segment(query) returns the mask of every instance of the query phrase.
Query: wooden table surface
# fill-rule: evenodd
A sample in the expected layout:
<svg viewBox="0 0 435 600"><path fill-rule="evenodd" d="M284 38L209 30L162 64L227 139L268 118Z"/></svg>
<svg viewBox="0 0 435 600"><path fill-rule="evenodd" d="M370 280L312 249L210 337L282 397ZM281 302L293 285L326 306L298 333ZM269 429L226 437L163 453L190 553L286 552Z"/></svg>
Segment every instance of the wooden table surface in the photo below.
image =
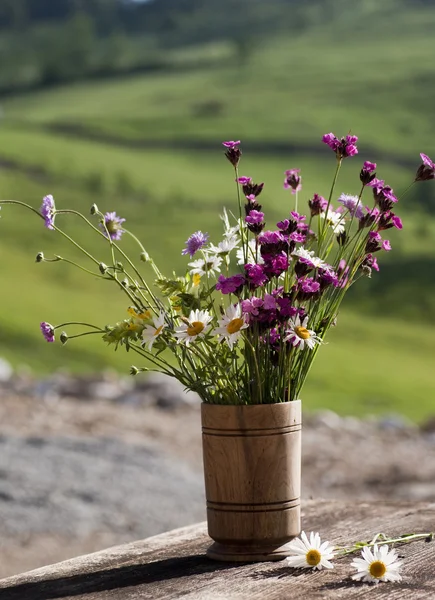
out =
<svg viewBox="0 0 435 600"><path fill-rule="evenodd" d="M335 570L317 572L289 569L284 562L245 564L220 563L212 561L205 556L205 551L210 542L204 522L157 536L66 561L9 578L0 581L0 600L129 600L148 599L223 600L346 599L385 598L391 600L435 599L435 542L417 541L398 546L399 555L403 558L403 581L399 583L364 584L353 582L350 578L352 555L335 560ZM349 545L355 541L368 540L381 531L392 536L413 532L435 531L435 504L414 504L375 502L350 503L331 501L304 501L303 506L303 526L306 531L319 531L322 537L338 545Z"/></svg>

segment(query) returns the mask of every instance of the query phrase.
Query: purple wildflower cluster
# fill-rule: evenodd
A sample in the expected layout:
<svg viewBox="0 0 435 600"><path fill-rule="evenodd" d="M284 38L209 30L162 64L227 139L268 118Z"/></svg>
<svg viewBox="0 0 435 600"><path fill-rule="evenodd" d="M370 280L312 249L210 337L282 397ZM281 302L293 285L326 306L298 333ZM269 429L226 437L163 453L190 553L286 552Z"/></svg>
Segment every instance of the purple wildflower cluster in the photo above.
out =
<svg viewBox="0 0 435 600"><path fill-rule="evenodd" d="M201 231L197 231L190 236L186 242L186 246L183 250L181 254L185 255L189 254L191 258L195 255L195 253L206 245L208 241L209 237L209 233L202 233Z"/></svg>
<svg viewBox="0 0 435 600"><path fill-rule="evenodd" d="M55 341L55 335L53 326L51 325L47 322L41 322L40 325L40 329L43 336L46 341L51 343Z"/></svg>
<svg viewBox="0 0 435 600"><path fill-rule="evenodd" d="M225 156L234 167L237 168L241 157L242 152L239 147L240 143L239 139L238 141L226 141L222 143L226 149Z"/></svg>
<svg viewBox="0 0 435 600"><path fill-rule="evenodd" d="M246 199L245 208L245 220L248 230L252 232L255 236L259 235L265 227L264 214L262 211L262 206L258 203L257 198L261 193L265 183L254 184L251 177L242 176L237 179L237 181L242 187Z"/></svg>
<svg viewBox="0 0 435 600"><path fill-rule="evenodd" d="M341 159L354 156L354 155L358 154L358 150L356 144L358 137L353 135L348 135L339 139L332 133L328 133L323 136L322 141L330 147L336 154L337 158Z"/></svg>

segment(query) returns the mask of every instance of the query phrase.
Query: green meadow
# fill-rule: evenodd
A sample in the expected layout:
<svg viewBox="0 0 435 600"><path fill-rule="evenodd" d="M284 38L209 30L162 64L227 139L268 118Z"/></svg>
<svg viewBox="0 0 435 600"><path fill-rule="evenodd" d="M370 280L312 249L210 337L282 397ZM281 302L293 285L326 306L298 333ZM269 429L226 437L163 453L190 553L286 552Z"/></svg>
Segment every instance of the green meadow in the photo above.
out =
<svg viewBox="0 0 435 600"><path fill-rule="evenodd" d="M95 201L103 212L115 210L126 219L126 226L138 236L164 273L183 272L188 261L180 254L187 236L199 229L209 232L214 243L220 240L222 207L236 211L236 189L233 170L222 154L222 139L242 139L243 155L239 173L267 183L261 199L270 229L293 208L294 198L282 188L283 171L300 166L303 178L302 207L315 191L327 197L335 166L334 154L320 142L324 133L346 134L349 130L360 136L360 157L345 161L336 192L358 193L361 158L378 162L378 174L400 192L413 180L421 151L435 157L433 95L435 91L431 29L435 26L435 10L423 10L403 16L393 15L387 32L374 22L372 28L310 30L301 36L262 40L243 65L235 65L229 48L224 43L190 50L177 56L178 70L93 82L84 82L3 99L0 126L0 197L19 199L38 208L44 194L53 193L58 208L72 208L87 214ZM418 193L414 191L400 201L398 211L404 222L403 232L391 231L392 252L379 257L381 271L352 291L312 370L303 394L309 408L327 407L345 414L400 412L416 422L434 414L435 381L432 374L435 326L435 218L411 203ZM114 369L128 374L129 365L139 363L122 349L116 353L92 336L71 341L64 346L44 343L39 331L40 320L56 324L71 320L105 325L127 317L128 298L109 284L64 263L34 264L36 253L42 250L48 258L57 254L90 268L75 247L44 227L42 220L17 207L3 206L0 223L0 354L16 366L25 365L44 375L62 367L74 372ZM107 245L73 215L61 215L56 222L103 263L110 261ZM214 57L212 66L189 68L183 63L193 51ZM131 256L138 259L139 251L131 242L122 240ZM426 189L435 182L419 184Z"/></svg>

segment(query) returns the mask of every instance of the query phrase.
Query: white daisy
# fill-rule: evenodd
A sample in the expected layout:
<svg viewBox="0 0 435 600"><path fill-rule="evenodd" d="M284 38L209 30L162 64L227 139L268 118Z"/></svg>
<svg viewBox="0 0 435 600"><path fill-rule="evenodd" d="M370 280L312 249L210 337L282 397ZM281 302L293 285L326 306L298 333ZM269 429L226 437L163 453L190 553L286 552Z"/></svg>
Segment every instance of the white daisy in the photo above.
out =
<svg viewBox="0 0 435 600"><path fill-rule="evenodd" d="M234 235L230 237L227 237L216 246L211 243L207 249L207 252L214 256L225 255L231 252L233 249L237 247L240 241L239 238Z"/></svg>
<svg viewBox="0 0 435 600"><path fill-rule="evenodd" d="M327 263L320 258L315 256L314 251L310 251L302 247L300 247L293 251L292 255L304 259L312 264L314 268L325 268L328 266Z"/></svg>
<svg viewBox="0 0 435 600"><path fill-rule="evenodd" d="M190 312L189 318L179 327L175 331L175 336L178 338L179 342L184 342L189 347L190 342L194 340L199 336L204 335L206 329L212 318L208 311L202 310L195 310Z"/></svg>
<svg viewBox="0 0 435 600"><path fill-rule="evenodd" d="M333 211L330 207L326 213L324 212L319 215L321 219L326 219L327 224L333 229L334 233L339 234L345 230L344 219L343 215L339 212Z"/></svg>
<svg viewBox="0 0 435 600"><path fill-rule="evenodd" d="M214 272L219 273L222 262L222 258L219 256L206 256L206 259L198 259L187 264L191 267L190 274L193 275L197 274L201 276L213 274Z"/></svg>
<svg viewBox="0 0 435 600"><path fill-rule="evenodd" d="M154 318L153 321L154 325L146 325L142 333L142 339L143 337L142 345L147 344L148 350L151 350L153 344L157 337L161 334L163 330L166 326L165 321L165 314L162 312L160 312L159 316Z"/></svg>
<svg viewBox="0 0 435 600"><path fill-rule="evenodd" d="M226 339L229 346L232 350L234 345L241 335L242 330L247 328L248 324L246 321L246 315L242 313L240 305L232 305L227 308L222 319L219 319L219 327L213 332L219 335L220 340Z"/></svg>
<svg viewBox="0 0 435 600"><path fill-rule="evenodd" d="M334 547L327 541L321 543L321 539L319 533L315 533L311 532L309 541L305 532L301 532L301 539L297 538L287 545L289 550L295 554L286 558L287 565L294 568L310 568L320 570L324 568L330 569L334 568L333 564L329 561L334 557Z"/></svg>
<svg viewBox="0 0 435 600"><path fill-rule="evenodd" d="M290 342L293 346L302 350L306 346L312 350L316 344L322 343L322 339L312 330L307 329L308 317L307 315L301 323L300 315L296 315L293 319L289 319L288 323L289 327L286 331L286 336L283 340Z"/></svg>
<svg viewBox="0 0 435 600"><path fill-rule="evenodd" d="M241 228L239 219L236 225L231 227L229 220L228 213L224 207L223 213L220 217L224 224L224 237L228 238L232 238L236 235L240 234L240 230ZM244 227L247 225L242 221L242 227Z"/></svg>
<svg viewBox="0 0 435 600"><path fill-rule="evenodd" d="M389 581L396 582L401 581L401 577L399 571L403 562L397 560L398 556L395 550L388 551L388 545L383 545L379 547L375 544L372 551L369 547L364 547L361 554L363 558L356 558L350 565L358 570L352 575L352 579L366 582L377 583L380 581L385 582Z"/></svg>
<svg viewBox="0 0 435 600"><path fill-rule="evenodd" d="M247 258L246 263L244 257L244 252L243 248L238 248L236 255L238 260L238 265L251 264L263 264L264 262L263 258L261 257L260 250L256 251L256 244L255 238L248 241ZM258 260L256 260L256 253L257 251L258 256Z"/></svg>

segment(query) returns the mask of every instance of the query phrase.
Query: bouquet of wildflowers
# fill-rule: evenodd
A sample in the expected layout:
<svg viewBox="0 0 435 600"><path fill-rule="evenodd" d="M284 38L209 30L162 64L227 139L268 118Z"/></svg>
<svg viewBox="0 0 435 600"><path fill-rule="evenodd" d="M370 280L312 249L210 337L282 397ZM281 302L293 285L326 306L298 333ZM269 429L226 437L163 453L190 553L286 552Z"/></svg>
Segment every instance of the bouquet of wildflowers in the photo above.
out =
<svg viewBox="0 0 435 600"><path fill-rule="evenodd" d="M107 344L137 353L144 361L144 367L132 367L131 372L157 370L177 379L188 389L197 392L204 402L220 404L254 404L284 402L297 399L315 357L330 327L335 323L342 300L348 289L360 278L379 270L376 254L392 250L384 232L393 227L402 230L402 221L394 212L398 199L391 187L377 177L375 163L366 161L362 166L356 195L335 192L340 169L344 160L358 154L357 136L349 135L340 139L329 133L322 138L336 155L336 168L328 198L316 194L307 201L307 216L299 211L299 194L303 186L299 168L285 171L284 187L294 196L294 206L273 229L267 228L261 200L264 184L239 174L240 141L224 141L225 155L234 169L238 203L236 210L222 212L223 238L215 245L206 233L198 231L190 235L182 252L187 258L186 273L178 277L165 277L137 238L124 225L125 220L113 212L102 213L95 204L90 208L91 220L75 210L56 209L53 196L45 196L40 211L19 201L5 200L1 204L21 204L44 219L46 227L64 236L83 253L87 266L75 264L88 273L114 283L127 295L128 317L113 325L98 326L72 322L54 326L46 322L41 323L41 330L47 342L54 342L57 328L80 326L86 330L73 335L61 331L60 341L91 334L100 336ZM110 249L110 264L103 263L65 233L58 224L64 214L80 218ZM421 154L422 163L413 183L434 179L435 165L427 155ZM123 250L121 237L130 235L138 245L139 266ZM47 258L40 252L36 262L67 260L60 257Z"/></svg>

